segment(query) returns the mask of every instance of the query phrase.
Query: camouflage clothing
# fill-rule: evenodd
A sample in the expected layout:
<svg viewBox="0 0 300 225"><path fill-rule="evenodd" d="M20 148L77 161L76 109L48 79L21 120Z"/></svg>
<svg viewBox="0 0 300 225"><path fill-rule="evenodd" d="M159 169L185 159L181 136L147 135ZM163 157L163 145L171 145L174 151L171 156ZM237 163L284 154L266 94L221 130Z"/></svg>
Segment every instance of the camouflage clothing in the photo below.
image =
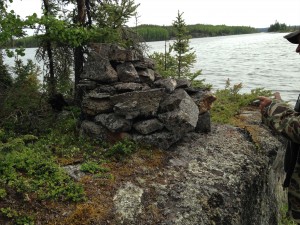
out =
<svg viewBox="0 0 300 225"><path fill-rule="evenodd" d="M278 100L274 100L269 106L265 108L262 114L262 118L264 123L270 127L271 129L284 136L290 140L289 145L292 146L296 149L296 158L294 153L291 154L287 151L286 155L285 162L285 170L289 176L287 184L288 188L288 196L289 212L294 221L300 224L300 158L299 154L300 134L300 113L294 111L290 106L283 102ZM287 150L289 151L289 146L288 146ZM292 162L294 158L294 163Z"/></svg>
<svg viewBox="0 0 300 225"><path fill-rule="evenodd" d="M275 100L269 106L264 109L263 116L263 122L270 127L270 128L296 143L300 144L300 113L296 113L290 106L285 103L281 101Z"/></svg>

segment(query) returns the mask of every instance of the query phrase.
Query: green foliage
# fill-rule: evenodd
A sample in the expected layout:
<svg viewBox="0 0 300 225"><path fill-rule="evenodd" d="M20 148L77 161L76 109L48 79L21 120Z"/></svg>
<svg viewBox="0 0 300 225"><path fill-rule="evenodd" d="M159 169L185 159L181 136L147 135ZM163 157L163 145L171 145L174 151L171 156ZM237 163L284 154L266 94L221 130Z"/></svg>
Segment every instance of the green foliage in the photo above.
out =
<svg viewBox="0 0 300 225"><path fill-rule="evenodd" d="M0 93L1 95L1 90L2 92L5 88L6 89L12 85L12 78L9 72L8 71L7 65L5 65L3 61L3 57L2 52L0 52L0 89L1 87ZM0 50L1 51L1 48Z"/></svg>
<svg viewBox="0 0 300 225"><path fill-rule="evenodd" d="M259 32L255 28L246 26L233 26L219 25L197 24L192 25L187 25L188 34L193 38L206 37L218 36L231 35L243 34L254 33ZM173 26L168 26L148 25L140 25L136 27L137 33L141 36L143 40L147 42L152 41L160 41L173 39L176 35L175 34L175 30Z"/></svg>
<svg viewBox="0 0 300 225"><path fill-rule="evenodd" d="M155 60L156 64L156 70L164 77L183 78L187 79L191 81L197 80L196 78L201 74L201 70L196 71L191 73L191 69L196 60L196 55L192 48L189 47L189 41L191 37L188 33L187 27L182 17L182 13L178 13L176 19L173 24L174 29L175 33L175 40L173 44L168 46L168 51L164 53L159 53L155 52L149 57ZM201 86L203 80L199 81L199 80L193 84L195 84L198 86Z"/></svg>
<svg viewBox="0 0 300 225"><path fill-rule="evenodd" d="M92 161L88 161L84 163L83 163L80 168L80 170L84 172L88 172L93 174L100 173L104 173L109 171L109 169L102 167L97 163Z"/></svg>
<svg viewBox="0 0 300 225"><path fill-rule="evenodd" d="M29 216L23 215L19 213L15 210L9 207L5 208L0 208L0 214L8 219L12 219L15 225L34 225L34 221L32 216Z"/></svg>
<svg viewBox="0 0 300 225"><path fill-rule="evenodd" d="M288 205L283 205L280 210L280 218L279 225L297 225L297 223L293 221L292 220L288 215Z"/></svg>
<svg viewBox="0 0 300 225"><path fill-rule="evenodd" d="M43 111L42 102L43 104L42 94L40 91L40 87L38 79L39 74L39 70L33 62L30 59L25 66L21 60L16 60L13 70L15 77L11 86L6 92L2 103L2 107L0 113L0 119L1 117L0 125L8 129L14 129L15 131L22 130L25 132L35 129L39 120L34 120L33 115L39 115Z"/></svg>
<svg viewBox="0 0 300 225"><path fill-rule="evenodd" d="M171 55L171 50L172 50L169 46L169 51L165 53L163 53L155 52L148 57L152 58L155 62L155 69L161 76L166 77L175 77L177 72L177 61L175 57Z"/></svg>
<svg viewBox="0 0 300 225"><path fill-rule="evenodd" d="M46 152L42 151L34 145L26 145L21 138L12 138L6 143L0 143L0 179L1 177L0 187L12 189L19 193L39 199L50 199L80 201L84 199L84 193L82 187L74 183L68 175L55 162L54 158Z"/></svg>
<svg viewBox="0 0 300 225"><path fill-rule="evenodd" d="M251 93L245 93L243 94L239 93L242 88L242 83L236 84L231 86L229 78L226 83L225 89L216 90L215 95L217 98L211 110L211 115L212 121L219 123L229 123L231 118L238 113L241 108L250 104L255 100L256 100L258 96L270 96L272 91L265 90L261 88L251 90Z"/></svg>
<svg viewBox="0 0 300 225"><path fill-rule="evenodd" d="M2 199L6 197L7 195L7 193L5 189L1 188L0 189L0 199Z"/></svg>
<svg viewBox="0 0 300 225"><path fill-rule="evenodd" d="M156 25L140 25L142 26L137 26L136 29L137 34L141 36L143 40L148 42L151 41L155 41L168 40L170 39L170 35L168 29L165 27L160 26Z"/></svg>
<svg viewBox="0 0 300 225"><path fill-rule="evenodd" d="M108 157L112 157L118 160L121 160L130 155L136 151L138 146L137 145L136 143L130 140L126 139L121 141L120 141L115 144L106 152L105 156Z"/></svg>
<svg viewBox="0 0 300 225"><path fill-rule="evenodd" d="M7 47L9 47L14 48L12 47L23 48L31 48L38 47L39 45L39 40L38 36L30 36L26 37L22 37L14 40L12 44Z"/></svg>
<svg viewBox="0 0 300 225"><path fill-rule="evenodd" d="M269 29L268 27L268 32L287 32L291 31L291 28L289 27L284 23L281 24L277 21L275 21L275 23L270 25Z"/></svg>

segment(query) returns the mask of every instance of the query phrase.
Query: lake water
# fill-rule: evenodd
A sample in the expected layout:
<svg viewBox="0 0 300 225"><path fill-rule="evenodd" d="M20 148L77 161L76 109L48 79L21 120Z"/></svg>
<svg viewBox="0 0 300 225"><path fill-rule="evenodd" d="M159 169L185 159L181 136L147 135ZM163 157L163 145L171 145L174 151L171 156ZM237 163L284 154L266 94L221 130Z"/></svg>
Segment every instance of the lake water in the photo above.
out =
<svg viewBox="0 0 300 225"><path fill-rule="evenodd" d="M226 81L229 77L231 84L243 83L243 88L240 93L247 92L253 89L261 87L274 91L279 91L283 99L294 105L300 93L300 55L295 52L297 45L289 43L283 36L286 34L278 33L258 33L254 34L239 35L191 39L190 46L195 50L197 57L197 62L194 69L202 69L202 74L200 78L213 85L213 89L224 89ZM165 41L153 42L148 43L151 52L155 51L160 52L164 52Z"/></svg>
<svg viewBox="0 0 300 225"><path fill-rule="evenodd" d="M296 45L290 43L282 37L286 34L278 33L255 33L257 34L235 35L231 36L213 37L191 39L190 45L195 51L197 55L197 62L194 69L202 69L201 79L205 78L205 82L213 85L213 89L224 89L228 77L232 85L242 83L243 85L241 92L248 92L253 89L261 87L270 90L280 92L284 100L289 101L293 106L300 92L300 55L295 53ZM164 40L159 42L147 42L150 48L150 52L156 51L160 52L164 52L165 44ZM35 49L26 49L26 55L24 59L34 59ZM5 62L11 66L13 63L13 59L5 59Z"/></svg>

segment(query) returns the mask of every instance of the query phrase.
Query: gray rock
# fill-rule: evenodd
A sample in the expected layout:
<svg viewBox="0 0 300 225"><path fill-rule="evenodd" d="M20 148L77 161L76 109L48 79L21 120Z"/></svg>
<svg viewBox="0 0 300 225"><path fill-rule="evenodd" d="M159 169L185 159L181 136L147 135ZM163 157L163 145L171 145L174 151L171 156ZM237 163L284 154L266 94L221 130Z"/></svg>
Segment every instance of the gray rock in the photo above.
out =
<svg viewBox="0 0 300 225"><path fill-rule="evenodd" d="M197 124L199 112L198 108L191 97L185 93L185 90L179 90L170 95L162 104L162 111L168 111L158 115L159 120L162 121L166 128L170 131L183 134L184 133L189 132L194 130ZM177 103L176 108L174 104ZM173 105L171 104L169 103L173 103Z"/></svg>
<svg viewBox="0 0 300 225"><path fill-rule="evenodd" d="M80 80L77 86L79 89L87 90L91 90L95 88L96 88L97 83L95 81L87 80L81 79L83 80Z"/></svg>
<svg viewBox="0 0 300 225"><path fill-rule="evenodd" d="M207 112L210 110L213 103L216 99L216 98L212 93L211 91L205 90L201 90L201 89L196 92L190 94L190 95L194 100L199 109L199 114L202 114Z"/></svg>
<svg viewBox="0 0 300 225"><path fill-rule="evenodd" d="M149 69L147 68L154 70L155 63L154 60L153 60L149 58L143 58L142 60L136 61L133 62L134 67L140 69Z"/></svg>
<svg viewBox="0 0 300 225"><path fill-rule="evenodd" d="M111 114L101 114L97 115L94 119L97 124L99 124L99 123L108 129L112 132L123 132L131 130L132 124L133 123L129 120L127 120L113 113L109 113Z"/></svg>
<svg viewBox="0 0 300 225"><path fill-rule="evenodd" d="M135 222L136 217L140 216L142 212L141 201L142 203L142 198L144 191L140 188L134 184L130 182L127 182L126 184L119 189L113 198L113 201L117 203L115 208L115 213L117 217L116 225L117 224L131 224Z"/></svg>
<svg viewBox="0 0 300 225"><path fill-rule="evenodd" d="M68 165L63 167L63 168L67 173L67 174L75 180L78 181L86 174L80 170L81 165L79 164L77 165Z"/></svg>
<svg viewBox="0 0 300 225"><path fill-rule="evenodd" d="M95 81L87 80L82 79L81 81L80 79L78 86L77 84L77 89L76 98L81 100L82 100L83 96L85 96L85 94L91 90L94 90L92 89L96 88L97 83Z"/></svg>
<svg viewBox="0 0 300 225"><path fill-rule="evenodd" d="M183 136L179 133L174 133L166 131L159 131L161 132L156 132L151 134L145 135L134 134L132 135L132 139L137 142L150 145L162 149L168 149L175 143L179 141L182 137Z"/></svg>
<svg viewBox="0 0 300 225"><path fill-rule="evenodd" d="M165 88L166 91L170 93L174 91L177 85L176 80L171 78L163 78L161 79L160 79L154 82L154 85L155 83L156 87Z"/></svg>
<svg viewBox="0 0 300 225"><path fill-rule="evenodd" d="M124 62L127 61L135 61L142 60L143 58L142 54L135 50L130 49L126 49L116 45L111 45L110 51L109 54L109 59L112 61Z"/></svg>
<svg viewBox="0 0 300 225"><path fill-rule="evenodd" d="M108 93L104 93L100 92L100 93L96 91L91 91L84 97L95 99L109 99L111 95Z"/></svg>
<svg viewBox="0 0 300 225"><path fill-rule="evenodd" d="M82 79L89 79L94 81L106 83L110 83L118 81L118 78L117 73L113 68L110 63L109 60L105 59L99 55L97 54L93 54L89 56L89 60L87 61L85 65L82 73L81 76Z"/></svg>
<svg viewBox="0 0 300 225"><path fill-rule="evenodd" d="M153 82L155 79L154 71L151 69L145 69L143 70L138 70L138 74L141 81L142 82L146 83L150 84L148 83L153 83Z"/></svg>
<svg viewBox="0 0 300 225"><path fill-rule="evenodd" d="M149 134L162 129L164 128L164 126L158 119L154 118L155 119L152 119L141 121L138 122L133 125L134 129L138 131L139 133L144 134Z"/></svg>
<svg viewBox="0 0 300 225"><path fill-rule="evenodd" d="M130 82L128 83L121 83L114 85L114 86L118 93L119 92L126 92L137 91L149 88L149 86L143 84Z"/></svg>
<svg viewBox="0 0 300 225"><path fill-rule="evenodd" d="M130 62L127 62L117 65L117 73L120 81L123 82L137 82L139 81L139 77L137 72L132 63Z"/></svg>
<svg viewBox="0 0 300 225"><path fill-rule="evenodd" d="M197 124L195 130L195 132L200 133L206 133L211 132L211 119L210 112L208 111L204 113L199 115L198 118Z"/></svg>
<svg viewBox="0 0 300 225"><path fill-rule="evenodd" d="M102 141L107 139L107 134L108 130L104 127L100 125L98 125L91 121L85 120L83 121L82 121L79 132L80 136L82 136L92 138L96 140L100 140Z"/></svg>
<svg viewBox="0 0 300 225"><path fill-rule="evenodd" d="M95 98L91 98L87 97L88 98L84 98L81 104L81 106L82 112L90 116L94 116L101 113L105 113L112 112L113 110L113 106L109 98L98 98L100 99Z"/></svg>
<svg viewBox="0 0 300 225"><path fill-rule="evenodd" d="M153 170L148 169L143 173L138 173L134 183L139 189L138 193L144 193L142 198L134 208L142 210L127 224L136 225L145 224L178 225L257 225L279 225L279 214L281 206L286 200L286 194L281 185L284 179L283 160L285 145L262 126L259 126L261 113L257 112L257 122L253 127L253 122L248 124L257 136L256 143L250 140L246 130L226 125L213 125L212 132L208 134L190 133L171 147L167 154L169 159L163 166ZM115 207L121 210L123 201L114 200ZM112 216L118 217L111 222L120 221L119 215L113 212ZM130 191L121 193L125 196L130 195ZM127 190L121 185L120 189ZM127 201L132 202L133 199Z"/></svg>
<svg viewBox="0 0 300 225"><path fill-rule="evenodd" d="M108 93L112 95L116 93L116 89L113 87L115 86L103 84L97 84L97 87L92 91L94 91L98 93Z"/></svg>
<svg viewBox="0 0 300 225"><path fill-rule="evenodd" d="M190 81L186 79L176 79L176 84L177 82L176 88L187 88L191 86L191 81Z"/></svg>
<svg viewBox="0 0 300 225"><path fill-rule="evenodd" d="M135 50L131 50L123 48L117 45L112 44L98 43L93 43L89 45L91 46L90 47L94 52L111 61L123 62L126 61L134 61L143 60L143 56L137 51Z"/></svg>
<svg viewBox="0 0 300 225"><path fill-rule="evenodd" d="M162 89L153 89L146 91L139 91L129 92L117 95L111 96L111 101L114 106L113 109L118 114L126 117L126 119L132 119L139 116L148 117L156 115L158 110L159 104L165 94Z"/></svg>
<svg viewBox="0 0 300 225"><path fill-rule="evenodd" d="M171 94L164 98L162 102L160 103L159 112L162 113L172 111L178 108L178 106L182 100L186 98L190 98L190 97L185 91L181 89L178 89L174 91L175 92Z"/></svg>

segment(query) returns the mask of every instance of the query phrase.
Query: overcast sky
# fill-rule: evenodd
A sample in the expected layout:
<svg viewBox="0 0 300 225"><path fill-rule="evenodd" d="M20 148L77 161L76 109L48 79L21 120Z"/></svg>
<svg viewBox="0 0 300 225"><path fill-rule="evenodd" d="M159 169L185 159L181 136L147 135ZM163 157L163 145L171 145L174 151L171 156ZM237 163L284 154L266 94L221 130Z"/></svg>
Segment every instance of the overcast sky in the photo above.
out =
<svg viewBox="0 0 300 225"><path fill-rule="evenodd" d="M218 25L222 24L229 25L239 25L255 27L257 28L268 27L272 24L274 24L276 20L280 23L285 23L288 25L300 25L300 0L135 0L135 3L140 5L137 11L139 16L138 23L139 24L171 25L177 15L178 10L184 13L183 18L187 24L207 24ZM14 0L12 7L17 13L23 16L40 11L40 7L42 0ZM132 26L135 24L133 19L127 25Z"/></svg>

